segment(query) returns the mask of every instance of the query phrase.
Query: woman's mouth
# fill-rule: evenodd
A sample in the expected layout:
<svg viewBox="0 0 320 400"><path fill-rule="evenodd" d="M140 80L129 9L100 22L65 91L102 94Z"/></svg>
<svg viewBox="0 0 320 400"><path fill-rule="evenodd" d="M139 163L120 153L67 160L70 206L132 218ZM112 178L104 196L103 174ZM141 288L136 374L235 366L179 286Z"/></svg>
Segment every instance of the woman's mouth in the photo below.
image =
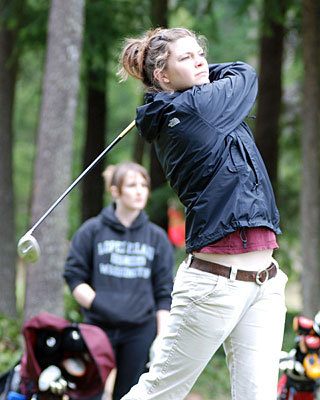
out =
<svg viewBox="0 0 320 400"><path fill-rule="evenodd" d="M196 77L205 76L209 75L208 74L208 72L206 71L200 71L202 72L198 72L196 75Z"/></svg>

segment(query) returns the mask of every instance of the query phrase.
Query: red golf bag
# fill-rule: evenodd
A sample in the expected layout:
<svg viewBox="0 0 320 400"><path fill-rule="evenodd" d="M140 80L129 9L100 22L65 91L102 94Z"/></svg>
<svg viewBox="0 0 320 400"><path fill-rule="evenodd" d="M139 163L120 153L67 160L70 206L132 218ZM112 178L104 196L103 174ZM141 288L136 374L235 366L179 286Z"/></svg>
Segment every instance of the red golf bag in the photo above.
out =
<svg viewBox="0 0 320 400"><path fill-rule="evenodd" d="M7 399L20 399L19 394L21 394L21 399L51 399L68 398L77 400L98 394L103 391L106 379L110 372L115 367L115 360L111 344L106 334L98 327L86 324L73 324L64 319L45 312L39 314L25 323L22 331L25 342L25 350L18 369L19 373L19 384L14 387L14 392L8 391Z"/></svg>

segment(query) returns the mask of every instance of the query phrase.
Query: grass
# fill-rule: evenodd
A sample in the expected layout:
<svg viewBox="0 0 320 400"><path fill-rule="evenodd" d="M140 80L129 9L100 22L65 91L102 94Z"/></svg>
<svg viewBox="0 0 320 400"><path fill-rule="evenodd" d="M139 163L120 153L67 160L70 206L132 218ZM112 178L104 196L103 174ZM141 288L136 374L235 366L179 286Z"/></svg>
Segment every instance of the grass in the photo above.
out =
<svg viewBox="0 0 320 400"><path fill-rule="evenodd" d="M202 396L204 400L228 400L230 391L229 375L226 364L225 359L224 353L221 347L214 356L209 363L206 368L200 376L193 388L192 391L198 393Z"/></svg>

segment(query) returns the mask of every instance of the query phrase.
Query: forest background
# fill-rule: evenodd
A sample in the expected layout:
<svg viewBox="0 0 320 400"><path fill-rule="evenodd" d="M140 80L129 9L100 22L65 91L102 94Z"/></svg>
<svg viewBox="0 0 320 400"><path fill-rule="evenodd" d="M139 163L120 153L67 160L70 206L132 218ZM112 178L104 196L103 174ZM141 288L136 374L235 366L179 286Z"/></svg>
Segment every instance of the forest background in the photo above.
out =
<svg viewBox="0 0 320 400"><path fill-rule="evenodd" d="M138 0L0 0L0 275L0 312L2 316L0 344L3 355L9 348L19 351L21 345L12 342L24 321L42 310L76 319L79 315L65 288L62 278L63 265L70 238L82 221L97 213L108 200L104 194L101 172L105 166L125 160L136 160L148 167L152 180L152 195L148 207L150 219L167 229L168 222L168 205L177 203L176 196L165 181L152 146L142 142L135 130L128 134L34 232L43 253L35 265L25 265L16 257L16 243L83 170L135 117L135 107L143 102L143 88L132 79L120 84L116 75L120 48L125 37L140 34L151 27L182 26L192 29L208 38L208 62L246 61L258 69L260 90L256 105L249 120L275 189L283 233L279 238L280 247L275 256L289 276L289 283L297 283L301 290L301 309L296 311L311 317L319 310L320 298L320 203L319 199L320 88L320 5L317 0ZM176 250L177 266L185 255L182 248ZM8 359L0 363L0 368L8 366Z"/></svg>

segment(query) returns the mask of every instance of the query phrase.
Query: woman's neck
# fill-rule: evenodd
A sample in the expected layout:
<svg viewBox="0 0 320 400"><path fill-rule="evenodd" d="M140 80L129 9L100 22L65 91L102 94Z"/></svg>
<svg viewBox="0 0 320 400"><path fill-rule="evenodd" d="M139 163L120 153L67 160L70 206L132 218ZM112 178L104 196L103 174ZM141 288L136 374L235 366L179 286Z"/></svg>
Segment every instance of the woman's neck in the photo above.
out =
<svg viewBox="0 0 320 400"><path fill-rule="evenodd" d="M133 222L138 216L140 212L140 210L129 210L125 208L121 207L119 207L118 204L115 210L115 214L118 219L124 226L129 227L130 227Z"/></svg>

